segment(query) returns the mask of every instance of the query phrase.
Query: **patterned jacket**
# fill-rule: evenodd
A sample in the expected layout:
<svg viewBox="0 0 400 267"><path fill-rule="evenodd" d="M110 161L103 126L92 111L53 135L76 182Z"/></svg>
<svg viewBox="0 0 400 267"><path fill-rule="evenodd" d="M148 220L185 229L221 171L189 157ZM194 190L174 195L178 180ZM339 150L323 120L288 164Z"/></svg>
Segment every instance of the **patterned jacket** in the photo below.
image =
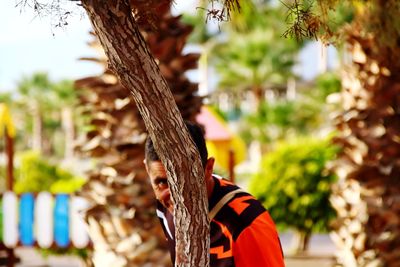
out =
<svg viewBox="0 0 400 267"><path fill-rule="evenodd" d="M259 201L249 194L245 192L235 185L227 181L214 176L215 185L211 196L209 200L209 215L212 219L210 225L210 266L213 267L280 267L284 266L283 253L275 225L268 213ZM173 263L175 259L175 246L173 217L168 210L159 203L157 209L157 213L166 236Z"/></svg>

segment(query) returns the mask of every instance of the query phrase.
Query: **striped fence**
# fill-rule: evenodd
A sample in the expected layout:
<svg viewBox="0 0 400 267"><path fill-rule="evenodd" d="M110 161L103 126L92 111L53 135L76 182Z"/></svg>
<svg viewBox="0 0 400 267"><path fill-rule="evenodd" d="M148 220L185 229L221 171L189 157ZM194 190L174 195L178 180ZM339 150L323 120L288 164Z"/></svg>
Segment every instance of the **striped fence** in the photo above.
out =
<svg viewBox="0 0 400 267"><path fill-rule="evenodd" d="M0 235L0 241L8 248L14 248L18 246L37 246L43 248L57 247L64 248L71 246L78 248L84 248L88 246L90 241L85 224L82 218L81 210L88 208L88 202L81 197L64 194L59 194L53 195L48 192L41 192L37 194L29 193L18 195L11 191L6 191L1 198L1 207L2 219L0 222L0 230L2 227L2 235Z"/></svg>

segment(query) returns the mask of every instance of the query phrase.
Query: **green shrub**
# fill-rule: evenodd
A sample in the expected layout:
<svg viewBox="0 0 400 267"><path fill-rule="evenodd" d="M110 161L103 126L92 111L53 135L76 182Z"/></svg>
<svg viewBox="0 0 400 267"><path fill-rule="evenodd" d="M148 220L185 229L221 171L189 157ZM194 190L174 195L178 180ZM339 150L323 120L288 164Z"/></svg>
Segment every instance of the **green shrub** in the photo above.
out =
<svg viewBox="0 0 400 267"><path fill-rule="evenodd" d="M340 92L342 85L341 87L341 83L340 76L339 75L333 72L326 72L326 73L319 75L316 79L316 88L313 90L311 90L311 95L314 99L318 99L322 102L325 102L328 95Z"/></svg>
<svg viewBox="0 0 400 267"><path fill-rule="evenodd" d="M31 192L48 191L54 194L59 193L71 193L75 192L81 188L85 181L84 178L74 176L71 172L65 170L56 165L49 162L42 157L39 152L27 151L20 154L19 157L20 164L15 173L16 181L14 187L14 191L17 193ZM39 250L43 256L67 254L79 256L83 259L87 259L88 249L64 248L51 248L49 249L39 249Z"/></svg>
<svg viewBox="0 0 400 267"><path fill-rule="evenodd" d="M250 190L256 198L260 199L264 205L269 211L272 217L280 229L293 228L303 233L319 232L326 231L330 220L336 215L329 202L331 184L336 180L335 176L326 169L326 163L334 158L338 149L332 145L329 140L321 140L309 138L302 138L290 143L282 143L278 145L278 149L270 153L263 157L261 169L252 179L250 183Z"/></svg>
<svg viewBox="0 0 400 267"><path fill-rule="evenodd" d="M76 177L71 177L67 179L61 179L57 181L52 184L49 191L52 193L63 193L70 194L75 192L79 190L84 184L86 180L84 178Z"/></svg>
<svg viewBox="0 0 400 267"><path fill-rule="evenodd" d="M19 158L20 162L19 166L16 170L15 174L16 182L15 180L14 190L16 193L50 191L53 193L71 193L77 191L84 183L84 178L77 177L70 172L63 169L58 166L47 161L41 157L40 153L32 151L22 152Z"/></svg>
<svg viewBox="0 0 400 267"><path fill-rule="evenodd" d="M86 260L87 260L89 256L90 250L85 248L81 249L72 247L64 248L60 248L56 247L56 248L43 249L39 249L40 253L44 258L48 258L50 256L58 256L73 255L78 257L85 261Z"/></svg>

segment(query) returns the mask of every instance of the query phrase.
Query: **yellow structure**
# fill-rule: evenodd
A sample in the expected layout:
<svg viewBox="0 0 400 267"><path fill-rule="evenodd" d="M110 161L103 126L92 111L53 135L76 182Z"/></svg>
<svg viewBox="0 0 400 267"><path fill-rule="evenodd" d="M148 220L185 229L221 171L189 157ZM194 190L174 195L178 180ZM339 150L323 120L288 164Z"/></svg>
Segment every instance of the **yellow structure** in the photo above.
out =
<svg viewBox="0 0 400 267"><path fill-rule="evenodd" d="M2 137L4 133L4 129L10 137L15 137L16 131L9 112L8 108L4 103L0 103L0 137Z"/></svg>

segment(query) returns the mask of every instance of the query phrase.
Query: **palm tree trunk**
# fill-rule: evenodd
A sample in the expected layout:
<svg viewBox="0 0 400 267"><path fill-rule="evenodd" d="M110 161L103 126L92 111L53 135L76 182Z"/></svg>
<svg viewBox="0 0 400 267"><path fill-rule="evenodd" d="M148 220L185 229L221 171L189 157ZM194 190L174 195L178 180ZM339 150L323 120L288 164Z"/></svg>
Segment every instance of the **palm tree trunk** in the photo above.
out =
<svg viewBox="0 0 400 267"><path fill-rule="evenodd" d="M42 152L43 148L43 120L42 115L40 109L39 102L35 100L33 100L32 110L33 122L33 128L32 145L32 149L37 151Z"/></svg>
<svg viewBox="0 0 400 267"><path fill-rule="evenodd" d="M261 105L264 100L264 92L262 87L258 85L256 85L252 87L252 91L254 95L255 99L255 110L258 111L259 111Z"/></svg>
<svg viewBox="0 0 400 267"><path fill-rule="evenodd" d="M349 35L348 43L354 65L344 71L342 100L344 111L342 115L337 118L337 127L341 135L337 140L344 148L336 165L339 181L335 188L332 203L338 213L338 218L335 224L335 231L332 236L340 251L338 260L341 265L349 267L358 266L399 266L400 258L400 178L400 78L400 53L398 48L393 49L388 46L380 45L375 37L362 37L355 31Z"/></svg>
<svg viewBox="0 0 400 267"><path fill-rule="evenodd" d="M74 156L74 145L75 131L75 127L73 119L73 112L71 107L63 107L61 111L62 123L64 129L65 139L65 146L64 159L67 160L72 159Z"/></svg>

